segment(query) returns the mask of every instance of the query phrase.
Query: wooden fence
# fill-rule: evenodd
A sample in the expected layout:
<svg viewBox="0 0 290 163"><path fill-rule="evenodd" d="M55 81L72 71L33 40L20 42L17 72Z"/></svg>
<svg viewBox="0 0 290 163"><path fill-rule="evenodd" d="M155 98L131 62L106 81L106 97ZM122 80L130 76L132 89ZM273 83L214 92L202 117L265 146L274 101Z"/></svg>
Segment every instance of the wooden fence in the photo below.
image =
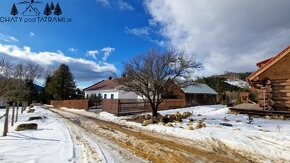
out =
<svg viewBox="0 0 290 163"><path fill-rule="evenodd" d="M102 110L116 115L120 115L133 113L144 112L150 112L151 110L151 106L149 102L147 101L132 99L127 100L113 99L115 100L108 99L104 99L102 102ZM164 99L160 105L159 106L159 110L166 110L170 109L181 108L186 106L186 100L184 99Z"/></svg>
<svg viewBox="0 0 290 163"><path fill-rule="evenodd" d="M70 108L81 109L88 110L89 105L89 101L87 100L53 100L49 103L55 107L65 107Z"/></svg>

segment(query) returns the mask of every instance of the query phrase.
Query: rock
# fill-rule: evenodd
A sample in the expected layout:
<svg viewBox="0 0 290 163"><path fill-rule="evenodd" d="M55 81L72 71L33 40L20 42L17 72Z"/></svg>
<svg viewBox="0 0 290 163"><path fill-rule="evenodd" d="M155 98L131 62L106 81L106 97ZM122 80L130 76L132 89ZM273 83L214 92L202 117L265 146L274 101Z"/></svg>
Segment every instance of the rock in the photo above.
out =
<svg viewBox="0 0 290 163"><path fill-rule="evenodd" d="M190 130L194 130L195 129L191 126L186 125L185 127L184 125L184 129Z"/></svg>
<svg viewBox="0 0 290 163"><path fill-rule="evenodd" d="M242 121L240 120L236 120L237 123L238 121L238 123Z"/></svg>
<svg viewBox="0 0 290 163"><path fill-rule="evenodd" d="M157 116L159 119L163 117L160 113L157 113Z"/></svg>
<svg viewBox="0 0 290 163"><path fill-rule="evenodd" d="M35 112L35 109L30 109L26 112L28 113L32 113Z"/></svg>
<svg viewBox="0 0 290 163"><path fill-rule="evenodd" d="M199 129L205 127L205 123L204 122L199 120L196 124L196 127L194 128Z"/></svg>
<svg viewBox="0 0 290 163"><path fill-rule="evenodd" d="M28 121L36 120L43 119L42 117L38 116L36 117L30 117Z"/></svg>
<svg viewBox="0 0 290 163"><path fill-rule="evenodd" d="M271 117L267 115L266 114L265 119L271 119Z"/></svg>
<svg viewBox="0 0 290 163"><path fill-rule="evenodd" d="M170 123L165 124L170 127L173 127L173 125L174 124Z"/></svg>
<svg viewBox="0 0 290 163"><path fill-rule="evenodd" d="M144 119L148 120L152 118L152 116L148 114L147 113L144 117Z"/></svg>
<svg viewBox="0 0 290 163"><path fill-rule="evenodd" d="M153 124L153 121L151 120L144 120L142 125L144 126L148 126L149 124Z"/></svg>
<svg viewBox="0 0 290 163"><path fill-rule="evenodd" d="M234 126L233 125L228 123L220 123L220 125L230 127Z"/></svg>
<svg viewBox="0 0 290 163"><path fill-rule="evenodd" d="M190 118L189 121L190 122L192 123L194 120L195 119Z"/></svg>
<svg viewBox="0 0 290 163"><path fill-rule="evenodd" d="M165 125L165 123L163 122L159 122L158 125Z"/></svg>
<svg viewBox="0 0 290 163"><path fill-rule="evenodd" d="M211 126L214 128L222 128L222 126L214 125L216 126Z"/></svg>
<svg viewBox="0 0 290 163"><path fill-rule="evenodd" d="M181 116L183 115L179 112L177 112L173 115L177 116Z"/></svg>
<svg viewBox="0 0 290 163"><path fill-rule="evenodd" d="M168 119L169 117L169 122L174 122L176 120L176 116L174 115L169 115Z"/></svg>
<svg viewBox="0 0 290 163"><path fill-rule="evenodd" d="M182 115L183 118L185 119L191 116L193 114L189 112L184 112Z"/></svg>
<svg viewBox="0 0 290 163"><path fill-rule="evenodd" d="M16 129L14 130L18 131L31 130L37 130L38 124L34 123L29 123L25 124L22 124L18 125Z"/></svg>

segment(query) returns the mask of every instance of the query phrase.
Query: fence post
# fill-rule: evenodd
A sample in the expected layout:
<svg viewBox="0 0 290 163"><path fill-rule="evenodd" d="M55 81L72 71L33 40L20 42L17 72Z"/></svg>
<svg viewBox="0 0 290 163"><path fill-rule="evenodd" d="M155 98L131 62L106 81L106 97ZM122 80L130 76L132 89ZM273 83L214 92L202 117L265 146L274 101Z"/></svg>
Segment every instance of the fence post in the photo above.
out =
<svg viewBox="0 0 290 163"><path fill-rule="evenodd" d="M10 106L8 103L6 106L6 112L4 126L3 135L1 136L7 136L8 130L8 125L9 121L8 123L9 115L9 110Z"/></svg>
<svg viewBox="0 0 290 163"><path fill-rule="evenodd" d="M15 111L15 102L13 102L12 110L12 114L11 125L12 127L14 125L14 121Z"/></svg>
<svg viewBox="0 0 290 163"><path fill-rule="evenodd" d="M18 115L19 111L18 113L19 107L19 102L17 102L16 117L15 122L15 124L18 120Z"/></svg>

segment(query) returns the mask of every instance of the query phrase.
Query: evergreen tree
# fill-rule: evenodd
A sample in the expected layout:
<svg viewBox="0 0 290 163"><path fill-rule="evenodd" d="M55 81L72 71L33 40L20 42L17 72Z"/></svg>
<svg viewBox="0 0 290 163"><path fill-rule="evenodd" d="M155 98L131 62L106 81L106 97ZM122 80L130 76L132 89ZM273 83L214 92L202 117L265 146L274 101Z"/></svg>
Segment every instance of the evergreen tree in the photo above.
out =
<svg viewBox="0 0 290 163"><path fill-rule="evenodd" d="M18 13L17 7L16 7L15 3L14 3L11 9L11 10L10 14L14 16L16 16Z"/></svg>
<svg viewBox="0 0 290 163"><path fill-rule="evenodd" d="M54 14L58 16L62 14L62 11L58 2L57 5L56 5L54 10Z"/></svg>
<svg viewBox="0 0 290 163"><path fill-rule="evenodd" d="M54 6L53 2L51 2L50 9L53 10L54 10L55 7Z"/></svg>
<svg viewBox="0 0 290 163"><path fill-rule="evenodd" d="M56 70L48 83L48 85L46 89L48 93L52 95L54 99L61 100L71 99L75 96L76 92L76 86L74 80L74 78L68 66L64 64L61 64L57 71Z"/></svg>
<svg viewBox="0 0 290 163"><path fill-rule="evenodd" d="M33 81L31 80L26 80L25 83L27 89L27 93L26 97L25 97L29 105L30 104L33 102L34 102L38 101L39 97L38 99L38 92L35 86Z"/></svg>
<svg viewBox="0 0 290 163"><path fill-rule="evenodd" d="M47 2L45 9L44 10L44 15L48 16L51 15L51 10Z"/></svg>

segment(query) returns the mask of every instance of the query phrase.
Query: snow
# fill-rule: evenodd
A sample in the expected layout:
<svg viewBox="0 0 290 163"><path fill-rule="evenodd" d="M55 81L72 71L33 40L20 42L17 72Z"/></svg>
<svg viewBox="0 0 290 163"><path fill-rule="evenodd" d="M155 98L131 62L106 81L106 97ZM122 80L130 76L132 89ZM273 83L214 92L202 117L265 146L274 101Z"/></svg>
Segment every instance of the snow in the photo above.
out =
<svg viewBox="0 0 290 163"><path fill-rule="evenodd" d="M60 119L53 117L53 113L38 106L35 106L33 109L37 110L33 113L27 113L27 109L23 114L19 113L19 117L18 122L11 128L11 119L12 109L10 109L9 129L8 136L4 137L0 137L0 158L1 162L63 162L74 162L74 147L69 130L62 123ZM45 117L45 119L29 121L32 123L38 123L38 130L14 131L18 124L24 123L28 123L28 119L33 116L38 116ZM0 133L3 133L4 119L3 117L0 121ZM0 109L0 115L4 115L6 109Z"/></svg>
<svg viewBox="0 0 290 163"><path fill-rule="evenodd" d="M232 85L242 88L249 88L249 84L245 81L241 80L227 79L225 82Z"/></svg>
<svg viewBox="0 0 290 163"><path fill-rule="evenodd" d="M178 109L163 111L158 112L163 115L169 114L173 114L178 111L182 113L188 111L193 113L193 115L185 120L181 123L173 123L174 127L171 127L155 124L143 126L139 123L137 123L124 120L131 116L123 117L118 117L106 112L102 112L99 114L99 118L105 120L128 126L159 133L196 141L203 147L212 149L215 148L229 148L241 154L246 157L251 157L256 160L273 161L290 161L290 120L277 120L258 118L254 118L254 121L250 124L248 124L248 116L239 114L229 114L227 107L220 105L215 105L211 106L201 106ZM203 119L207 127L201 129L189 130L182 128L188 124L190 118L194 119L194 121L191 125L195 127L196 122ZM220 126L220 123L228 123L233 125L233 127ZM229 121L224 121L225 117ZM242 122L237 122L238 120Z"/></svg>

